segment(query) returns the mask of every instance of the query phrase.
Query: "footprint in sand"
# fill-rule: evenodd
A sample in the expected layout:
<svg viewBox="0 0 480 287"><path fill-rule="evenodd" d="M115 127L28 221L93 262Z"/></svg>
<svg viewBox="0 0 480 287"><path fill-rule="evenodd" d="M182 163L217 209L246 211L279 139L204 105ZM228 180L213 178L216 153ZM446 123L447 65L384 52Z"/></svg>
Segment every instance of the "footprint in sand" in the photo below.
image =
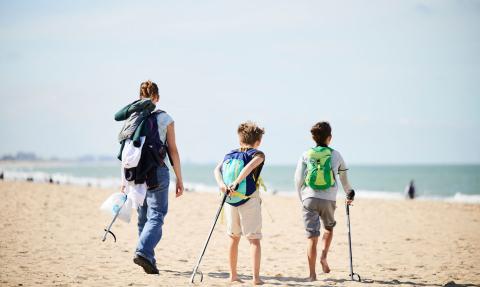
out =
<svg viewBox="0 0 480 287"><path fill-rule="evenodd" d="M76 276L75 279L78 280L86 280L89 278L85 276Z"/></svg>

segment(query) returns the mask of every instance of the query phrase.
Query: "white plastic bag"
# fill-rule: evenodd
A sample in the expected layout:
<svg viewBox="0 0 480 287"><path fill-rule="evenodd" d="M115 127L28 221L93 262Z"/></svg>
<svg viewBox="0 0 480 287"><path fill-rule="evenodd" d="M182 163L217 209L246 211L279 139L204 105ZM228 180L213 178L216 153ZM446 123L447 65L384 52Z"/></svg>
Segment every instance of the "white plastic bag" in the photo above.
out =
<svg viewBox="0 0 480 287"><path fill-rule="evenodd" d="M130 222L132 211L131 213L132 207L132 201L128 198L126 194L118 192L109 196L105 202L101 205L100 209L106 212L111 215L115 216L119 211L119 213L117 218L128 223Z"/></svg>
<svg viewBox="0 0 480 287"><path fill-rule="evenodd" d="M132 168L137 166L141 157L141 153L143 145L145 141L145 137L140 137L141 144L139 147L135 147L132 140L128 139L125 142L124 149L123 147L122 154L122 167L125 168Z"/></svg>

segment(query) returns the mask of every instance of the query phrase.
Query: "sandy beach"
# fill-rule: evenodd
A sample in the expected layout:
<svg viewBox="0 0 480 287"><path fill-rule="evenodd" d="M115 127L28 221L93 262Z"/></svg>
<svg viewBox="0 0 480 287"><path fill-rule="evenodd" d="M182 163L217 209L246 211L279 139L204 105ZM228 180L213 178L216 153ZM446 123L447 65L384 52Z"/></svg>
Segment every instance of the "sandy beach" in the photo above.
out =
<svg viewBox="0 0 480 287"><path fill-rule="evenodd" d="M216 194L191 192L178 199L171 196L169 210L164 228L164 236L156 250L160 275L146 275L141 268L133 264L132 260L137 238L135 214L130 224L118 221L113 229L118 238L116 244L111 237L105 242L100 241L105 227L111 218L98 209L101 204L114 190L19 182L0 182L0 286L187 286L192 269L206 237L220 199ZM480 284L480 205L422 201L407 201L358 199L351 211L354 270L363 277L364 283L349 282L348 250L346 221L343 203L337 201L337 223L329 259L332 272L328 274L321 273L318 265L318 282L304 282L307 272L305 253L306 247L298 199L294 197L264 196L262 255L262 278L268 286L383 286L442 286L452 281L461 286L475 286ZM219 223L215 231L200 268L204 274L204 281L198 286L228 286L227 239L224 224ZM239 259L239 272L244 280L250 280L250 262L248 242L242 238Z"/></svg>

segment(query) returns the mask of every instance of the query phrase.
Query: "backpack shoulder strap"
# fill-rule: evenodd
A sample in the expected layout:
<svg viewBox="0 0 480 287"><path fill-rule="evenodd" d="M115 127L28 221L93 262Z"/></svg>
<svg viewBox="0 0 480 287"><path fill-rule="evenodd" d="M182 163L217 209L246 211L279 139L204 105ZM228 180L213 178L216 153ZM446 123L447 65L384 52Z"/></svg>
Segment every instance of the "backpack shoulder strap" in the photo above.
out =
<svg viewBox="0 0 480 287"><path fill-rule="evenodd" d="M248 155L248 156L253 158L254 155L259 152L259 150L252 148L253 149L249 149L244 152Z"/></svg>
<svg viewBox="0 0 480 287"><path fill-rule="evenodd" d="M165 113L167 112L163 110L159 110L159 109L154 111L150 114L160 115L159 114Z"/></svg>

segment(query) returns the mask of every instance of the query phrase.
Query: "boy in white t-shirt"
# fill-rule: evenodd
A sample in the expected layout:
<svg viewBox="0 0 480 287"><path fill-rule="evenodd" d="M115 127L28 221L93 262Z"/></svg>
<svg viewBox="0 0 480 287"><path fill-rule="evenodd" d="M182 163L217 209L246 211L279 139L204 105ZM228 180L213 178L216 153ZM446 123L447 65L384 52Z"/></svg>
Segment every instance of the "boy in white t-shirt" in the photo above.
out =
<svg viewBox="0 0 480 287"><path fill-rule="evenodd" d="M317 254L317 245L320 234L320 220L323 224L324 234L322 238L322 251L320 259L322 269L325 273L329 273L330 269L327 262L327 256L330 244L333 237L333 229L336 224L334 214L336 207L336 201L338 185L338 174L347 198L347 205L353 201L355 193L348 182L346 165L340 153L329 147L332 137L330 124L327 122L319 122L314 125L311 130L312 137L316 144L316 147L310 149L305 152L298 162L295 174L295 184L303 209L303 220L308 240L307 258L309 266L309 280L314 281L316 280L315 266Z"/></svg>

